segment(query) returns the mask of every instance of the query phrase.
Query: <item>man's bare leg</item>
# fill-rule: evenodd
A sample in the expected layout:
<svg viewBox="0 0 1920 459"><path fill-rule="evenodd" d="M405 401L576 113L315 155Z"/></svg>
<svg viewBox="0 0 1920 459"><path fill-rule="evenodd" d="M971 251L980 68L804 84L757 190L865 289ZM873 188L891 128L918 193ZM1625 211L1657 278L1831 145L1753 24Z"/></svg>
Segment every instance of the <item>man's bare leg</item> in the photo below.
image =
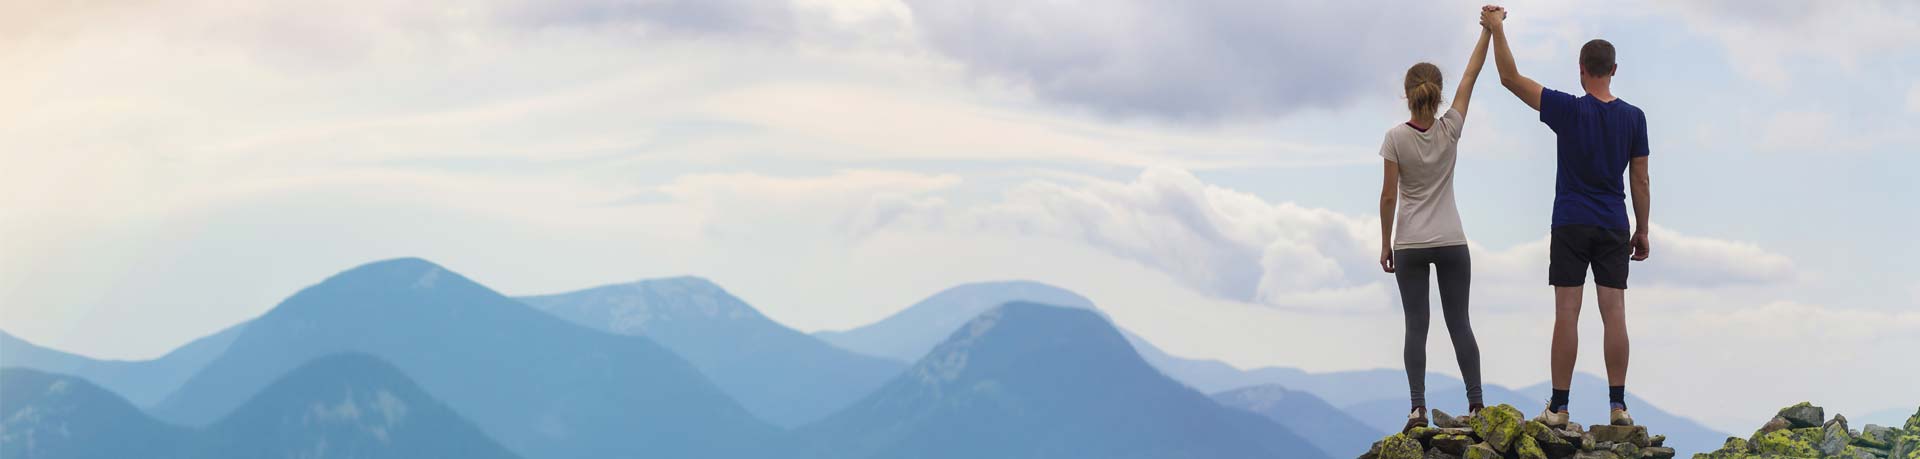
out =
<svg viewBox="0 0 1920 459"><path fill-rule="evenodd" d="M1628 368L1630 347L1625 315L1624 290L1602 286L1597 288L1599 308L1604 328L1604 357L1610 386L1624 386Z"/></svg>
<svg viewBox="0 0 1920 459"><path fill-rule="evenodd" d="M1557 285L1554 290L1556 312L1551 349L1551 374L1552 388L1560 390L1569 390L1578 351L1578 326L1583 290L1581 286L1566 287Z"/></svg>

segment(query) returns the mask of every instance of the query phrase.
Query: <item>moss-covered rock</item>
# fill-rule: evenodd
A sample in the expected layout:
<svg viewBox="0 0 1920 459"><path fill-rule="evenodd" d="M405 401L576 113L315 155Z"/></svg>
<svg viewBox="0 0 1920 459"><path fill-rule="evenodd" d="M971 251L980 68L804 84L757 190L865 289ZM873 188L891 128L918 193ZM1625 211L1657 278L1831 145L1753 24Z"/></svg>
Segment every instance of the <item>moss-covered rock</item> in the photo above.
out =
<svg viewBox="0 0 1920 459"><path fill-rule="evenodd" d="M1524 436L1534 440L1535 444L1550 457L1559 458L1571 455L1578 450L1578 445L1570 441L1559 431L1537 421L1527 421L1522 428Z"/></svg>
<svg viewBox="0 0 1920 459"><path fill-rule="evenodd" d="M1790 428L1798 429L1799 428L1818 427L1825 423L1824 408L1812 405L1809 401L1799 403L1779 410L1778 416L1786 419L1790 424Z"/></svg>
<svg viewBox="0 0 1920 459"><path fill-rule="evenodd" d="M1434 437L1431 442L1431 448L1456 455L1464 454L1467 447L1475 442L1470 436L1451 434L1441 434Z"/></svg>
<svg viewBox="0 0 1920 459"><path fill-rule="evenodd" d="M1416 440L1404 434L1393 434L1376 445L1378 459L1421 459L1425 456L1422 445Z"/></svg>
<svg viewBox="0 0 1920 459"><path fill-rule="evenodd" d="M1752 448L1756 453L1805 458L1821 456L1815 445L1822 435L1821 429L1814 427L1775 431L1761 435L1753 441Z"/></svg>
<svg viewBox="0 0 1920 459"><path fill-rule="evenodd" d="M1624 458L1632 458L1637 459L1640 454L1640 447L1632 443L1615 443L1608 449L1617 455Z"/></svg>
<svg viewBox="0 0 1920 459"><path fill-rule="evenodd" d="M1464 459L1503 459L1500 453L1496 452L1491 446L1484 442L1469 446L1463 456Z"/></svg>
<svg viewBox="0 0 1920 459"><path fill-rule="evenodd" d="M1654 435L1649 438L1649 447L1663 447L1666 440L1666 435Z"/></svg>
<svg viewBox="0 0 1920 459"><path fill-rule="evenodd" d="M1828 422L1822 429L1821 437L1816 443L1816 449L1824 455L1833 456L1839 456L1845 448L1849 446L1852 436L1847 427L1846 419L1842 416L1836 415L1833 420Z"/></svg>
<svg viewBox="0 0 1920 459"><path fill-rule="evenodd" d="M1468 423L1473 430L1486 444L1497 452L1504 453L1510 451L1513 441L1523 434L1520 430L1522 415L1518 409L1508 404L1503 404L1483 409L1478 415L1469 418Z"/></svg>
<svg viewBox="0 0 1920 459"><path fill-rule="evenodd" d="M1889 457L1891 459L1920 459L1920 435L1903 433L1894 439L1894 446Z"/></svg>
<svg viewBox="0 0 1920 459"><path fill-rule="evenodd" d="M1639 447L1649 446L1650 440L1646 428L1642 426L1629 426L1597 425L1592 427L1588 433L1597 442L1629 443Z"/></svg>
<svg viewBox="0 0 1920 459"><path fill-rule="evenodd" d="M1672 459L1677 454L1674 449L1662 446L1644 448L1640 452L1640 459Z"/></svg>
<svg viewBox="0 0 1920 459"><path fill-rule="evenodd" d="M1546 452L1541 448L1533 437L1522 435L1514 440L1513 451L1513 455L1518 459L1548 459Z"/></svg>

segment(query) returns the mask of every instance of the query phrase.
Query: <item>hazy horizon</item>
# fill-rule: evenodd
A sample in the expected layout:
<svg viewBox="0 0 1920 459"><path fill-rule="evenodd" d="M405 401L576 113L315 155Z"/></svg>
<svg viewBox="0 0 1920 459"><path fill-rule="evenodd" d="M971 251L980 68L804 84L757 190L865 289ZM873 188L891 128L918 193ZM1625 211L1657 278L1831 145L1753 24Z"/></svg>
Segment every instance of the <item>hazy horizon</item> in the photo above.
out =
<svg viewBox="0 0 1920 459"><path fill-rule="evenodd" d="M146 359L264 312L296 291L363 262L420 256L515 297L690 274L710 279L776 321L807 333L863 326L955 284L1020 278L1084 294L1122 326L1181 356L1319 372L1400 367L1400 306L1390 278L1373 265L1381 131L1406 119L1398 81L1408 64L1430 60L1442 69L1449 98L1476 33L1474 2L1111 2L1089 5L983 0L482 1L448 5L359 1L316 6L276 0L250 6L201 1L148 5L27 1L0 8L0 99L17 109L0 112L0 330L48 347L102 359ZM1851 416L1920 405L1920 366L1896 364L1920 342L1920 266L1913 266L1916 190L1904 173L1920 165L1901 135L1920 130L1920 5L1887 1L1829 5L1783 2L1611 3L1606 10L1547 2L1512 2L1508 29L1521 70L1551 88L1578 93L1573 54L1587 38L1608 38L1621 50L1615 93L1648 111L1652 144L1654 260L1635 265L1629 300L1635 354L1629 388L1672 411L1738 434L1778 407L1806 399ZM1552 134L1498 84L1489 65L1477 88L1460 149L1458 200L1475 259L1474 313L1488 382L1521 388L1545 380L1551 294L1543 281L1553 173ZM1581 371L1601 375L1598 314L1584 316ZM1429 362L1453 362L1441 325L1433 325Z"/></svg>

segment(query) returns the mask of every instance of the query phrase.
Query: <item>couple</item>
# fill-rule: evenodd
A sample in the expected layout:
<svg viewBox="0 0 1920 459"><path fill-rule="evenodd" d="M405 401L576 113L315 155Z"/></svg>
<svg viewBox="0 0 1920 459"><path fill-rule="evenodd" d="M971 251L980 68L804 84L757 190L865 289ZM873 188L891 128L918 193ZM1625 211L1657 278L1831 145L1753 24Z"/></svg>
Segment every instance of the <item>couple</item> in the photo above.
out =
<svg viewBox="0 0 1920 459"><path fill-rule="evenodd" d="M1538 420L1556 428L1568 423L1568 392L1577 353L1577 326L1587 269L1592 268L1604 330L1604 356L1608 374L1611 425L1633 425L1623 398L1629 351L1624 302L1629 259L1637 261L1648 258L1648 147L1646 121L1640 109L1614 96L1609 87L1616 70L1614 46L1597 38L1582 46L1578 65L1584 97L1547 89L1517 71L1504 32L1505 8L1490 5L1481 9L1482 32L1448 111L1437 114L1442 92L1439 68L1422 62L1407 70L1404 86L1411 119L1388 130L1379 155L1385 158L1385 178L1381 198L1382 245L1380 263L1386 272L1395 274L1405 311L1406 336L1404 356L1413 405L1405 429L1429 424L1424 396L1425 345L1429 324L1428 273L1437 274L1441 306L1466 386L1470 416L1482 410L1479 352L1469 324L1468 305L1470 277L1469 251L1452 190L1457 145L1474 85L1491 40L1501 84L1539 114L1539 120L1556 133L1557 165L1556 193L1553 203L1548 281L1554 286L1555 318L1551 348L1552 396ZM1629 231L1622 174L1631 174L1636 227Z"/></svg>

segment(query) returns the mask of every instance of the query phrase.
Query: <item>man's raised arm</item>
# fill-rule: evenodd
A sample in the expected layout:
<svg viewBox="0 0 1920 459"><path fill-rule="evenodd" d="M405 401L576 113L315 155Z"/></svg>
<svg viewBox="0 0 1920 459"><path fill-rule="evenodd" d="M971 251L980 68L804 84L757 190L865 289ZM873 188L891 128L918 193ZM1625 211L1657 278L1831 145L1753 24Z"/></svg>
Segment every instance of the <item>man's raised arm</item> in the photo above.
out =
<svg viewBox="0 0 1920 459"><path fill-rule="evenodd" d="M1482 23L1491 32L1497 71L1502 85L1533 109L1539 110L1542 90L1542 86L1533 80L1520 74L1517 69L1505 36L1503 24L1506 12L1503 8L1491 7L1483 8Z"/></svg>

